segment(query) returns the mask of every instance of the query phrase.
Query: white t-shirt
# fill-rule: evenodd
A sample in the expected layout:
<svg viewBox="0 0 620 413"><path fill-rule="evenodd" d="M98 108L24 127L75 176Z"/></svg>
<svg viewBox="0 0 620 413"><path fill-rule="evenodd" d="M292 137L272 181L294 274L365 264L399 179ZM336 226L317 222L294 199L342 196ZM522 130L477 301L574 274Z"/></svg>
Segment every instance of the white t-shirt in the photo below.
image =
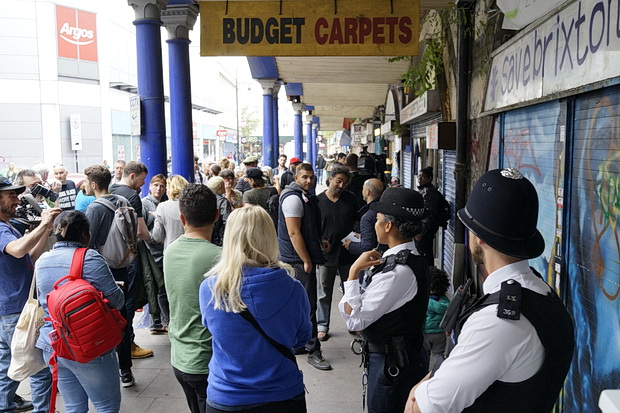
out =
<svg viewBox="0 0 620 413"><path fill-rule="evenodd" d="M459 412L472 405L479 396L496 380L509 383L521 382L533 376L542 366L545 355L545 351L533 325L523 314L519 320L507 320L496 317L497 306L492 305L479 310L468 318L458 339L458 343L433 377L419 386L415 393L415 398L422 413L436 413ZM503 267L489 275L483 285L484 293L491 293L500 290L502 281L512 279L520 283L522 287L546 295L549 291L549 286L532 272L526 259Z"/></svg>
<svg viewBox="0 0 620 413"><path fill-rule="evenodd" d="M304 210L302 200L301 198L295 195L288 195L282 203L282 212L285 218L302 218L304 215ZM302 197L306 197L303 194Z"/></svg>

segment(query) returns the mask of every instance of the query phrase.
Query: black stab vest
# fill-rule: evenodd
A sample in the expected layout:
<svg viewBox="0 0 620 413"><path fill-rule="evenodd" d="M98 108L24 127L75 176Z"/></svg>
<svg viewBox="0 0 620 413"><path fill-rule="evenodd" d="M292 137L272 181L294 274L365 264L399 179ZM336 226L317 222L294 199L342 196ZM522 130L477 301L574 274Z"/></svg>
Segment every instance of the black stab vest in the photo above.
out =
<svg viewBox="0 0 620 413"><path fill-rule="evenodd" d="M413 347L417 351L422 345L423 341L422 330L424 323L428 304L430 277L428 268L425 257L409 254L406 260L406 264L396 264L399 265L407 265L413 272L417 282L417 292L413 299L408 302L401 307L386 314L370 325L362 331L362 337L373 344L380 345L387 345L393 336L405 336L408 346ZM373 274L374 277L381 277L381 271ZM388 262L389 257L385 257L384 262Z"/></svg>
<svg viewBox="0 0 620 413"><path fill-rule="evenodd" d="M521 288L521 312L533 325L545 350L545 357L541 369L529 379L516 383L509 383L496 381L468 407L462 412L473 413L536 413L551 412L556 401L571 363L574 345L574 335L573 324L567 311L558 296L552 291L546 295L542 295L525 288ZM498 304L500 292L484 295L464 312L460 317L455 328L455 338L457 339L466 320L474 313L487 306ZM484 354L480 354L480 358L484 358Z"/></svg>

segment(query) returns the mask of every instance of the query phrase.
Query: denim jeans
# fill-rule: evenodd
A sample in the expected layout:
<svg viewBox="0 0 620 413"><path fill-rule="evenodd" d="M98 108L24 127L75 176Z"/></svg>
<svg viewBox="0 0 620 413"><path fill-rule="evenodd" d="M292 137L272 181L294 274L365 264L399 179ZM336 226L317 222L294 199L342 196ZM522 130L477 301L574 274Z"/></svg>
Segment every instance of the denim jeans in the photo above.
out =
<svg viewBox="0 0 620 413"><path fill-rule="evenodd" d="M115 351L111 351L87 363L82 363L58 357L58 389L63 399L66 413L88 413L88 400L91 400L98 413L119 413L121 401L120 382L117 357ZM51 353L44 351L45 360L49 360Z"/></svg>
<svg viewBox="0 0 620 413"><path fill-rule="evenodd" d="M310 317L312 325L312 338L305 346L308 352L312 353L322 348L320 342L317 338L317 285L316 266L313 267L310 273L305 272L303 263L293 263L291 265L295 271L295 279L301 282L308 296L310 305Z"/></svg>
<svg viewBox="0 0 620 413"><path fill-rule="evenodd" d="M352 265L332 266L326 266L320 265L318 271L318 298L317 319L318 331L323 332L329 332L331 309L333 291L336 275L339 274L341 282L348 280L349 270Z"/></svg>
<svg viewBox="0 0 620 413"><path fill-rule="evenodd" d="M16 314L0 315L0 413L9 412L14 412L13 398L19 385L20 384L7 376L11 358L10 346L17 321L18 321L20 314ZM51 375L48 368L45 368L30 377L30 384L34 408L33 413L45 413L49 412L49 403L51 391Z"/></svg>

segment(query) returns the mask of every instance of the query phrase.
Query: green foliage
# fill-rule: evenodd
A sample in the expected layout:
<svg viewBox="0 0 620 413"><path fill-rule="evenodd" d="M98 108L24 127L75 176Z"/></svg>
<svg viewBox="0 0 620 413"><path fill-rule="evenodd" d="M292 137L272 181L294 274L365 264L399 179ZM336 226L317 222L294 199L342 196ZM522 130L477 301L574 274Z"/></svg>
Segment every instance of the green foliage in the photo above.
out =
<svg viewBox="0 0 620 413"><path fill-rule="evenodd" d="M471 13L461 13L453 2L443 9L428 13L423 20L429 25L429 31L425 39L426 47L417 64L411 66L409 70L403 74L401 78L405 86L412 88L417 96L420 96L429 90L436 89L437 85L437 77L443 75L445 71L443 58L450 34L449 28L461 23L465 28L468 35L478 36L486 27L484 23L475 24L475 15ZM387 60L391 62L412 59L408 56L398 56Z"/></svg>
<svg viewBox="0 0 620 413"><path fill-rule="evenodd" d="M258 124L259 120L256 115L256 113L252 112L248 106L245 106L242 110L240 115L241 137L249 137L253 135Z"/></svg>

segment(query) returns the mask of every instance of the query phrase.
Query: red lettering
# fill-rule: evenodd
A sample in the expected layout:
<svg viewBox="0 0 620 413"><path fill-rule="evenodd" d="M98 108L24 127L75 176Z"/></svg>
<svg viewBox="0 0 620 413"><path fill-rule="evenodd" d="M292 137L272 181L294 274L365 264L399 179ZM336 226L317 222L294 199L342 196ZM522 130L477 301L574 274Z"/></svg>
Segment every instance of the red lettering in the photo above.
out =
<svg viewBox="0 0 620 413"><path fill-rule="evenodd" d="M371 34L372 30L372 23L370 18L365 17L361 17L360 19L359 17L359 42L360 44L364 44L364 38Z"/></svg>
<svg viewBox="0 0 620 413"><path fill-rule="evenodd" d="M372 19L373 21L373 43L376 44L381 44L385 43L384 30L385 18L382 18L376 17Z"/></svg>
<svg viewBox="0 0 620 413"><path fill-rule="evenodd" d="M327 28L329 27L326 19L324 18L320 18L316 20L315 29L315 38L318 44L322 45L326 43L328 39L328 35L326 34L321 34L321 28Z"/></svg>
<svg viewBox="0 0 620 413"><path fill-rule="evenodd" d="M400 42L406 44L412 41L412 31L410 27L408 26L412 25L412 21L410 17L402 17L399 22L399 28L402 34L399 37Z"/></svg>
<svg viewBox="0 0 620 413"><path fill-rule="evenodd" d="M335 18L332 23L333 23L331 30L329 39L329 43L332 44L336 43L343 44L343 35L341 26L339 18Z"/></svg>
<svg viewBox="0 0 620 413"><path fill-rule="evenodd" d="M389 17L385 19L389 29L388 34L389 43L392 44L394 43L394 37L395 27L398 23L398 18L394 17Z"/></svg>
<svg viewBox="0 0 620 413"><path fill-rule="evenodd" d="M345 44L358 44L357 37L357 26L358 26L356 18L344 18L344 25L345 26L344 33Z"/></svg>

